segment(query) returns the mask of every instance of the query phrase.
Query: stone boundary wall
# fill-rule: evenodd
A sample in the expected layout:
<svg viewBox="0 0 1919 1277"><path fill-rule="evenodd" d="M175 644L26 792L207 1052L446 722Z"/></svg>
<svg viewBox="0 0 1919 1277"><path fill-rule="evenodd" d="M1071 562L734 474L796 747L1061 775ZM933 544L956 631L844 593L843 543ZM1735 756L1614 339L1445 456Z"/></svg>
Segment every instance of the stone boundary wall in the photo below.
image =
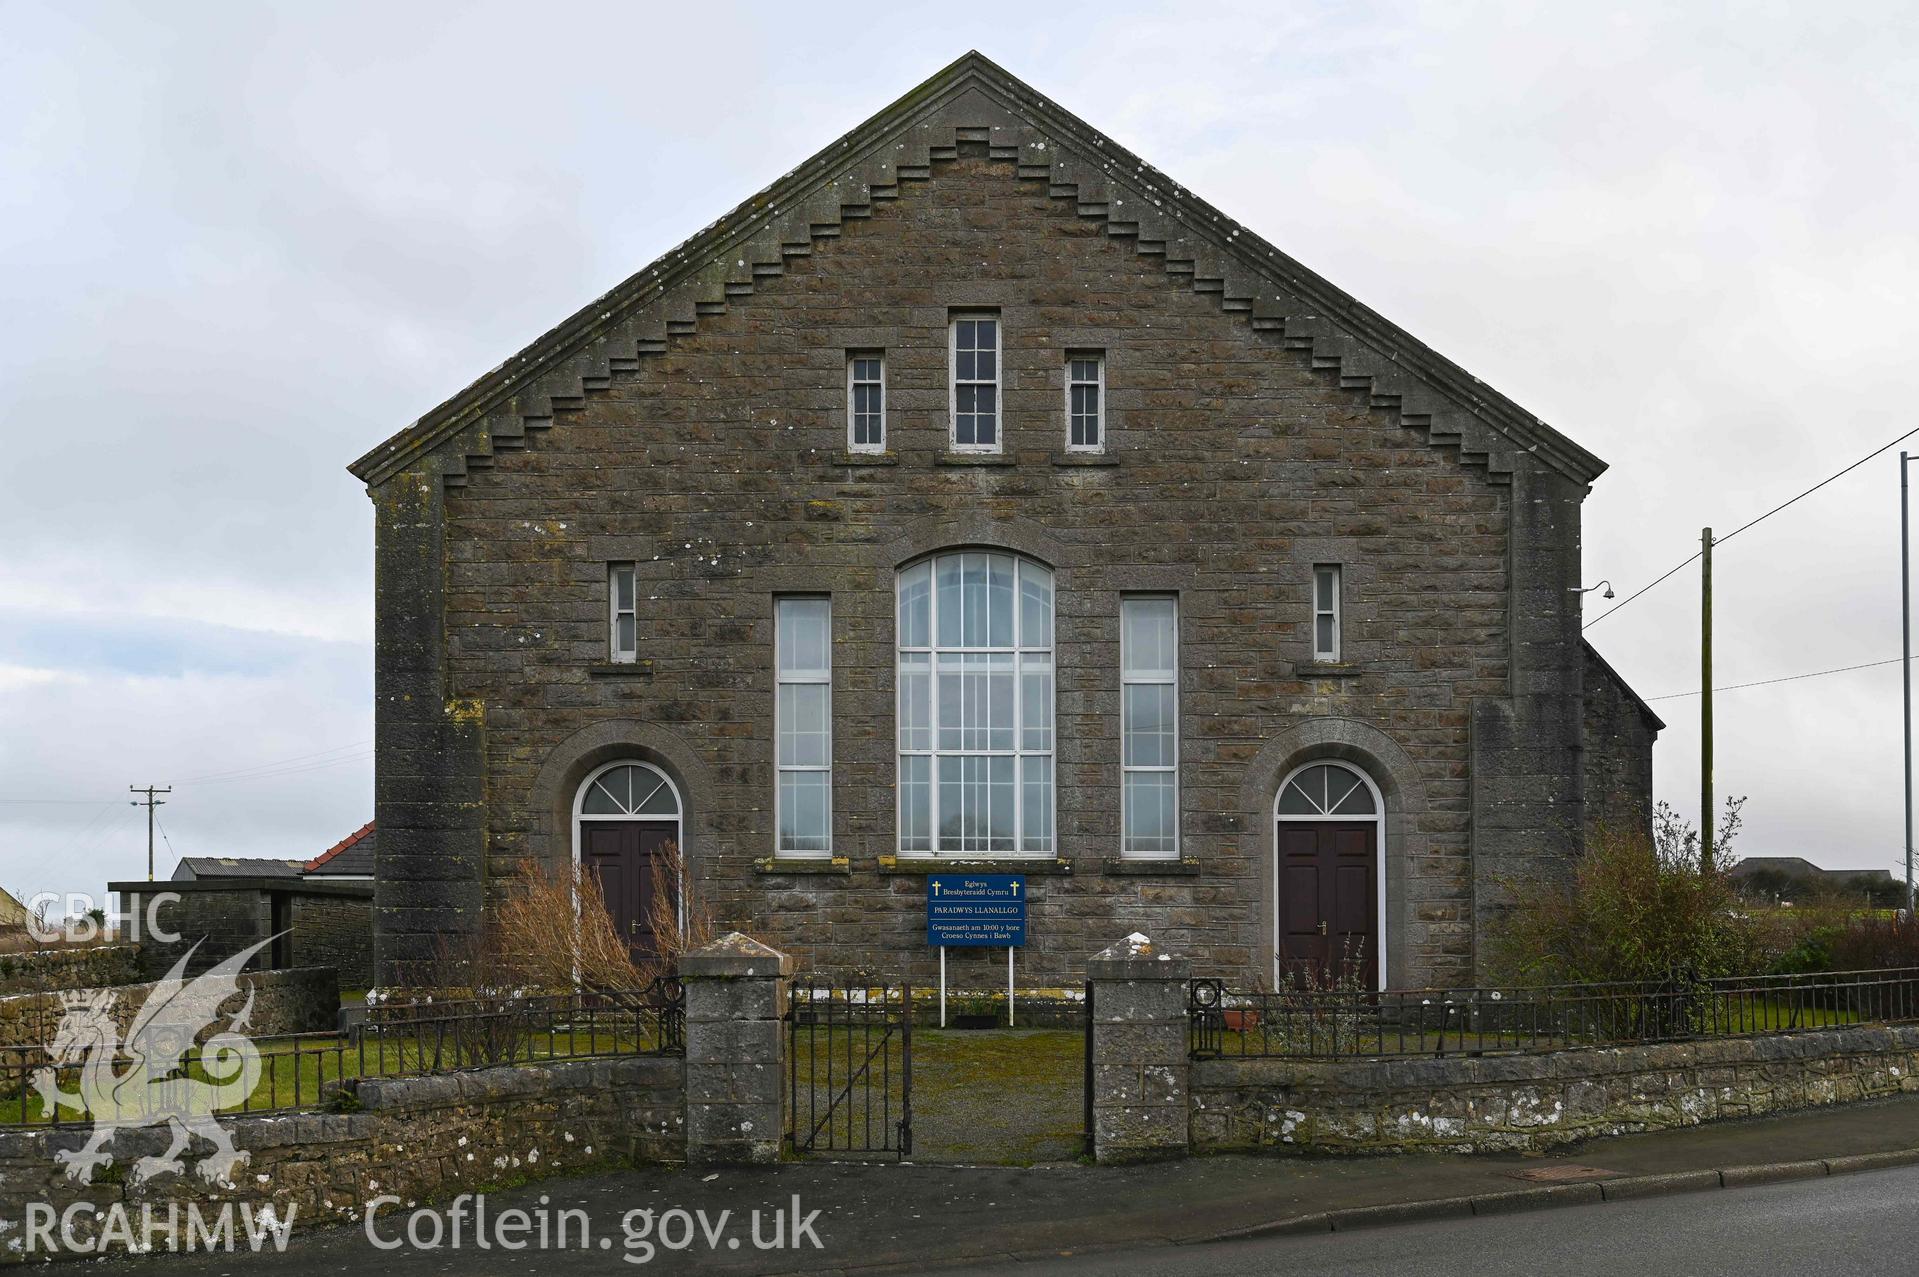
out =
<svg viewBox="0 0 1919 1277"><path fill-rule="evenodd" d="M128 1173L136 1157L163 1154L169 1139L163 1129L123 1131L110 1146L115 1161L88 1186L69 1182L53 1154L84 1144L90 1128L0 1130L0 1265L43 1257L25 1254L24 1227L29 1202L49 1202L57 1212L83 1201L106 1213L118 1204L137 1221L144 1205L164 1220L170 1204L249 1203L256 1213L268 1207L298 1233L318 1225L357 1221L369 1200L387 1193L419 1203L510 1181L617 1161L678 1161L684 1146L684 1068L678 1057L638 1057L499 1068L425 1078L365 1080L356 1085L360 1112L271 1114L222 1120L237 1147L250 1155L228 1183L206 1184L195 1172L194 1160L208 1149L197 1140L183 1173L166 1173L134 1186Z"/></svg>
<svg viewBox="0 0 1919 1277"><path fill-rule="evenodd" d="M338 1021L339 991L337 975L330 967L241 974L239 978L242 995L229 1000L227 1011L238 1011L245 991L254 994L249 1030L254 1038L335 1030ZM0 1047L47 1045L64 1015L58 990L0 997ZM153 987L154 983L117 985L113 1016L123 1036Z"/></svg>
<svg viewBox="0 0 1919 1277"><path fill-rule="evenodd" d="M86 988L128 985L146 978L142 969L140 945L132 943L113 943L72 947L68 946L0 954L0 995L37 992L67 988Z"/></svg>
<svg viewBox="0 0 1919 1277"><path fill-rule="evenodd" d="M1191 1063L1191 1145L1194 1151L1383 1154L1414 1152L1534 1152L1597 1136L1668 1128L1919 1091L1919 1025L1861 1027L1521 1056L1355 1060L1216 1059Z"/></svg>

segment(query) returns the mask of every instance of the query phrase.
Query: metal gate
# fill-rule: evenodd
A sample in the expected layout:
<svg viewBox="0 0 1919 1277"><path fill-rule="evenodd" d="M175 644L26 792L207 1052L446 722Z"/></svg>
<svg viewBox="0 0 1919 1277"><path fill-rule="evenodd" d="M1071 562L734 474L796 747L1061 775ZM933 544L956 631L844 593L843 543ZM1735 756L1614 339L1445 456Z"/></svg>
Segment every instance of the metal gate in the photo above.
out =
<svg viewBox="0 0 1919 1277"><path fill-rule="evenodd" d="M912 992L911 985L876 985L858 980L799 977L794 979L788 1012L788 1143L795 1154L910 1155L912 1148L911 1105L911 1036Z"/></svg>
<svg viewBox="0 0 1919 1277"><path fill-rule="evenodd" d="M1082 1155L1089 1159L1096 1156L1096 1120L1094 1100L1095 1086L1095 983L1089 980L1084 985L1082 1132L1083 1140Z"/></svg>

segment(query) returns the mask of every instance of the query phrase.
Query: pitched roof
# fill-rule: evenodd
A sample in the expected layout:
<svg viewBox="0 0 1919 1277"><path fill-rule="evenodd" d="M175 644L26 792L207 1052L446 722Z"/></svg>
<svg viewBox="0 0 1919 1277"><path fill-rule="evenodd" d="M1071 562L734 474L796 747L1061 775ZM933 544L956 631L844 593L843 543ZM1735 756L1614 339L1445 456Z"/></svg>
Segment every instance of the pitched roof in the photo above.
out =
<svg viewBox="0 0 1919 1277"><path fill-rule="evenodd" d="M357 476L375 486L433 453L443 482L458 487L469 469L490 467L495 452L525 448L529 432L552 427L556 408L564 410L698 326L700 320L750 298L758 280L782 274L786 258L810 255L814 241L836 237L844 221L869 216L874 202L898 197L901 183L929 180L933 161L955 157L960 145L986 143L990 156L1016 162L1020 177L1048 180L1050 192L1160 264L1174 280L1218 298L1220 306L1336 374L1342 387L1369 391L1372 405L1500 479L1529 456L1584 485L1606 468L1601 460L979 54L971 51L747 201L596 300L348 467Z"/></svg>
<svg viewBox="0 0 1919 1277"><path fill-rule="evenodd" d="M376 823L370 821L304 865L304 874L319 876L370 876L374 875L376 836Z"/></svg>
<svg viewBox="0 0 1919 1277"><path fill-rule="evenodd" d="M1654 733L1665 729L1666 723L1617 671L1599 653L1589 640L1582 639L1582 646L1586 655L1635 705Z"/></svg>
<svg viewBox="0 0 1919 1277"><path fill-rule="evenodd" d="M199 879L229 877L298 877L303 867L302 861L265 858L206 857L182 857L174 873L175 878Z"/></svg>

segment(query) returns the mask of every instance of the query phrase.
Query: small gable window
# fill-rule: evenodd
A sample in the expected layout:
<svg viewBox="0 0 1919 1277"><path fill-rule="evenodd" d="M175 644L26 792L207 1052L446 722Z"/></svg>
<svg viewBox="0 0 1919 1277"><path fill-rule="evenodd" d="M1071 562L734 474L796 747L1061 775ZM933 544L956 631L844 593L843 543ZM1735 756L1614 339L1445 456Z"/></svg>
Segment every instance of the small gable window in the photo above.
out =
<svg viewBox="0 0 1919 1277"><path fill-rule="evenodd" d="M994 452L1000 451L999 373L1000 321L994 313L956 313L951 322L952 393L951 398L951 445L955 451Z"/></svg>
<svg viewBox="0 0 1919 1277"><path fill-rule="evenodd" d="M1104 447L1104 354L1089 352L1068 356L1067 367L1068 450L1099 453Z"/></svg>
<svg viewBox="0 0 1919 1277"><path fill-rule="evenodd" d="M608 578L609 633L609 660L615 663L634 663L637 659L636 600L635 564L628 562L609 563Z"/></svg>
<svg viewBox="0 0 1919 1277"><path fill-rule="evenodd" d="M1319 564L1314 567L1314 616L1313 620L1314 660L1322 662L1337 662L1341 660L1342 619L1341 612L1341 567L1337 564Z"/></svg>
<svg viewBox="0 0 1919 1277"><path fill-rule="evenodd" d="M849 353L847 365L848 403L848 447L851 452L878 453L885 450L885 360L881 351Z"/></svg>

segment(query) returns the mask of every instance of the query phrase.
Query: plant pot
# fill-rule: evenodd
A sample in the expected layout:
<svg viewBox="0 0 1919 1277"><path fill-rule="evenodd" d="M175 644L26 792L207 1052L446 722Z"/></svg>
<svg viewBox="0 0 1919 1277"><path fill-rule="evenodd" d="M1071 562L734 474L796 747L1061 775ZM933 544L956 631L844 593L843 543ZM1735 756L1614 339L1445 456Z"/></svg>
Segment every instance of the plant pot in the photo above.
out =
<svg viewBox="0 0 1919 1277"><path fill-rule="evenodd" d="M961 1013L948 1016L948 1026L957 1029L988 1029L996 1027L1000 1021L996 1013Z"/></svg>
<svg viewBox="0 0 1919 1277"><path fill-rule="evenodd" d="M1260 1013L1255 1010L1237 1010L1229 1009L1222 1012L1224 1027L1230 1032L1244 1032L1257 1026L1260 1020Z"/></svg>

